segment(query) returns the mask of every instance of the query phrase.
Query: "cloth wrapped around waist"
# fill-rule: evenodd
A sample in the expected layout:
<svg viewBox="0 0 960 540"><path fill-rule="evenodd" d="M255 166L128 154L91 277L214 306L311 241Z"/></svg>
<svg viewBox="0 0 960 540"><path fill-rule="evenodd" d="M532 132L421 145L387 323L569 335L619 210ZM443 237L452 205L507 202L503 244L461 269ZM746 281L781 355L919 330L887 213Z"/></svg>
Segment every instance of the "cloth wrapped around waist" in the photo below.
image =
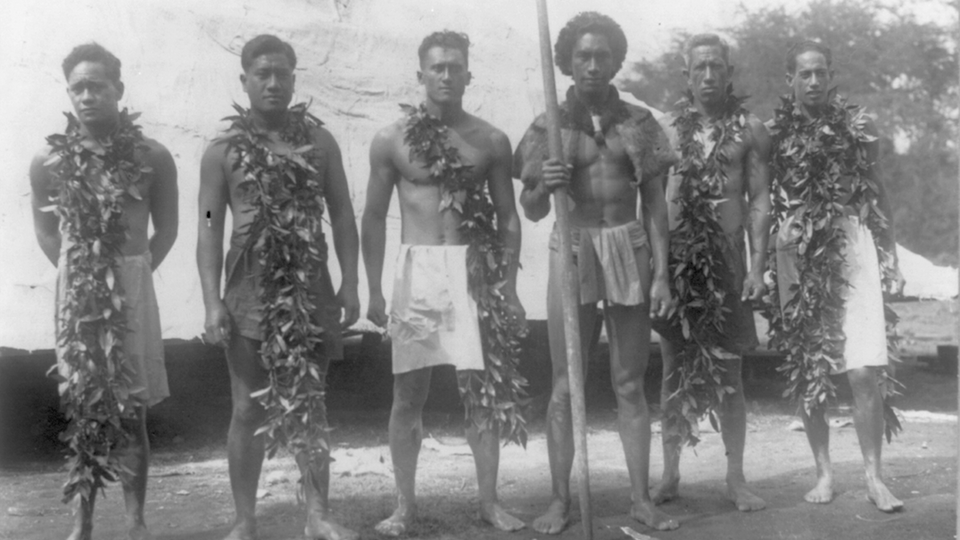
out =
<svg viewBox="0 0 960 540"><path fill-rule="evenodd" d="M581 304L593 304L601 300L622 305L639 305L645 302L638 264L648 264L645 259L639 260L637 256L638 251L649 246L645 229L640 221L633 221L616 227L580 227L570 226L571 244L579 279ZM549 249L554 252L559 252L559 229L555 226L550 238Z"/></svg>
<svg viewBox="0 0 960 540"><path fill-rule="evenodd" d="M390 314L389 332L392 339L393 373L401 373L437 365L452 365L459 370L483 370L484 366L476 303L469 293L467 269L467 246L432 246L403 244L397 258Z"/></svg>

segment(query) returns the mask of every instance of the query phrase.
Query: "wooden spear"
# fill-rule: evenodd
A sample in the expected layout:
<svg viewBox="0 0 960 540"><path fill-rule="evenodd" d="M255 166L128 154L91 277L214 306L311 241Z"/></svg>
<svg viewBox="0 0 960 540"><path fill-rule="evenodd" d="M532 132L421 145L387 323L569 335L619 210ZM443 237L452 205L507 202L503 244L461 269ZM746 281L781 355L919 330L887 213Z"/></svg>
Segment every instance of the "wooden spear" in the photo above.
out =
<svg viewBox="0 0 960 540"><path fill-rule="evenodd" d="M575 464L578 480L581 518L585 540L593 540L586 429L583 369L578 311L579 307L579 283L574 270L570 234L568 200L566 188L554 190L553 199L559 236L562 280L561 288L568 377L576 459ZM546 0L537 1L542 70L546 110L548 146L550 159L564 160L559 122L559 110L548 21Z"/></svg>

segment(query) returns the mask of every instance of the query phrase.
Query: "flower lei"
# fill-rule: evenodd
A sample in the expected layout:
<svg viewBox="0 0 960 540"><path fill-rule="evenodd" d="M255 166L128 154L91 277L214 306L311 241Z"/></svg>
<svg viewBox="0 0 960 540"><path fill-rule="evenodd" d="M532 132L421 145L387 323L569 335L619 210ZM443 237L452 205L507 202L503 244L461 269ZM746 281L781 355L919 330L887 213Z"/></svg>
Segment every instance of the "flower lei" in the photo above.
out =
<svg viewBox="0 0 960 540"><path fill-rule="evenodd" d="M460 388L466 415L482 431L491 429L507 440L526 446L527 434L523 410L528 400L523 389L527 382L518 370L520 347L519 340L526 332L522 322L512 317L508 309L508 303L501 290L507 283L507 274L512 256L500 240L495 224L496 215L484 182L479 182L470 174L471 166L462 162L458 149L448 143L447 128L421 104L419 108L408 105L400 105L407 116L404 141L411 147L410 158L423 160L433 179L440 185L442 196L440 207L441 211L456 211L461 219L458 229L468 244L467 263L470 293L477 302L485 369L460 372Z"/></svg>
<svg viewBox="0 0 960 540"><path fill-rule="evenodd" d="M672 125L677 129L681 159L674 171L682 178L677 202L679 206L679 226L671 232L670 249L670 276L678 300L677 317L686 343L678 353L676 373L678 388L668 399L665 415L678 428L672 437L692 446L699 441L698 419L707 414L715 430L718 426L715 412L726 394L734 390L722 384L722 373L726 370L717 360L727 354L717 344L722 336L725 311L723 304L727 293L720 280L724 277L716 269L725 267L723 254L729 241L718 219L716 207L725 200L726 168L730 161L723 149L729 144L740 143L748 112L741 106L745 98L733 96L731 85L727 90L727 99L721 119L711 122L710 138L716 142L711 152L705 156L703 144L695 136L700 132L702 115L693 104L693 96L689 93L676 103L678 114Z"/></svg>
<svg viewBox="0 0 960 540"><path fill-rule="evenodd" d="M256 248L260 266L260 301L263 306L261 360L268 373L268 386L251 394L266 410L266 418L256 434L266 434L268 456L272 457L282 445L297 455L304 455L310 464L300 482L319 486L318 472L329 460L326 419L324 378L319 369L319 348L324 330L310 319L317 307L310 287L320 274L326 261L326 246L322 229L322 217L324 209L321 154L313 147L315 130L323 123L307 111L309 104L301 103L288 108L286 124L279 137L294 148L286 153L269 149L270 135L254 124L247 110L234 103L238 115L225 118L231 125L226 145L240 156L234 163L234 169L242 169L244 176L239 186L256 216L249 225L247 247Z"/></svg>
<svg viewBox="0 0 960 540"><path fill-rule="evenodd" d="M799 284L793 297L781 310L778 287L769 288L767 316L770 320L771 346L787 353L786 361L778 369L788 375L788 387L784 394L802 402L807 415L835 397L836 389L829 377L832 367L842 361L845 338L842 328L844 309L842 292L847 283L844 277L844 260L838 256L848 240L839 220L851 215L859 216L878 240L886 231L889 224L875 203L880 189L867 173L871 164L867 161L866 144L876 140L864 130L870 121L861 107L849 104L832 89L828 103L820 116L808 118L791 95L781 97L781 105L775 111L775 120L771 133L774 143L772 200L775 217L772 234L776 235L781 224L790 215L794 215L794 225L800 233L798 244ZM884 405L885 432L888 440L902 428L889 400L900 384L882 369L880 382ZM896 272L893 255L879 242L875 242L884 292L893 290ZM884 306L888 354L896 360L898 339L896 333L897 315L885 300ZM776 284L776 257L770 256L767 261ZM848 190L840 180L845 178L852 179Z"/></svg>
<svg viewBox="0 0 960 540"><path fill-rule="evenodd" d="M146 149L140 127L132 123L139 116L124 109L120 114L117 129L105 137L93 139L81 133L81 125L74 115L67 113L66 133L50 135L46 140L51 147L51 157L47 162L56 180L51 198L54 204L44 209L57 215L64 240L69 244L65 254L66 288L63 302L59 307L58 344L67 377L57 374L55 365L50 372L66 386L61 392L61 402L70 423L60 438L69 443L68 478L63 488L63 501L68 502L79 494L85 501L97 491L105 488L105 481L116 481L125 469L118 456L131 439L119 420L136 419L135 404L130 395L132 383L124 372L125 357L122 346L127 329L122 286L117 277L117 258L125 241L126 225L121 222L125 197L142 198L136 184L151 170L140 161L140 153Z"/></svg>

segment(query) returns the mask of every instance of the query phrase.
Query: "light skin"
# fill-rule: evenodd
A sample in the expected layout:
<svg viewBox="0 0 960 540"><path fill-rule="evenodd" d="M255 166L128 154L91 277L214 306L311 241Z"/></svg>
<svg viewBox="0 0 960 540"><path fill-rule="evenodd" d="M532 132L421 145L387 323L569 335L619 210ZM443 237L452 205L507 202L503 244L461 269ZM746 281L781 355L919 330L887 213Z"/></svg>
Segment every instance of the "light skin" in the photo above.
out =
<svg viewBox="0 0 960 540"><path fill-rule="evenodd" d="M124 198L122 221L127 229L127 240L119 247L122 255L139 255L147 251L151 253L153 270L161 264L176 239L178 226L178 197L176 168L172 157L165 147L155 140L144 138L146 148L139 157L152 171L144 175L138 185L142 200ZM102 62L85 61L76 65L67 76L67 92L81 126L81 132L89 141L106 136L117 127L119 119L119 102L125 90L121 82L110 78ZM123 420L124 429L133 436L130 444L121 457L121 462L131 473L121 475L129 538L134 539L150 538L144 519L144 508L149 458L149 442L146 430L146 407L137 405L136 420ZM41 210L51 205L50 195L57 182L50 163L51 148L45 146L32 161L30 169L34 226L38 242L45 256L57 266L62 243L59 220L55 213ZM87 540L91 538L96 492L85 500L78 497L74 526L68 540ZM151 237L147 229L152 220L154 233Z"/></svg>
<svg viewBox="0 0 960 540"><path fill-rule="evenodd" d="M618 403L618 425L630 479L633 518L657 530L670 530L678 527L678 522L655 507L648 493L649 475L650 420L643 389L649 351L650 319L666 317L671 304L667 268L667 216L662 187L663 176L645 179L639 190L631 183L635 181L632 163L615 129L606 133L606 144L600 148L591 137L583 137L566 163L556 160L544 161L540 180L534 185L525 185L520 200L526 216L536 222L550 212L550 195L558 188L565 187L571 200L570 223L577 227L615 227L637 220L638 192L642 206L643 223L651 246L637 251L642 290L648 302L637 306L607 305L603 311L610 341L611 380ZM547 414L547 439L552 481L552 500L546 512L534 521L533 528L543 534L558 534L569 524L571 499L570 479L574 450L562 306L558 294L548 293L548 324L553 372L553 386ZM579 99L588 104L600 104L606 100L614 70L613 55L607 36L588 32L575 42L571 63L575 91ZM579 311L582 357L586 359L596 316L596 305L581 305ZM551 265L549 291L556 291L560 281L560 265Z"/></svg>
<svg viewBox="0 0 960 540"><path fill-rule="evenodd" d="M405 119L381 129L373 140L370 153L371 171L362 223L362 249L369 282L370 300L367 318L379 326L386 326L388 320L381 283L385 250L386 218L391 198L395 189L401 206L402 243L412 245L463 245L458 229L461 219L457 211L440 211L441 187L431 179L422 161L410 159L410 148L404 142ZM462 97L470 80L467 59L461 50L436 46L427 50L417 75L419 83L423 85L427 110L448 127L448 143L457 148L463 162L470 165L477 182L486 182L495 209L499 236L508 250L519 254L521 239L519 218L515 209L511 172L511 145L505 134L488 123L463 111ZM422 408L427 398L432 368L424 368L395 375L393 404L389 428L389 440L399 502L393 514L375 527L380 534L396 537L407 532L416 516L415 475L422 434ZM499 440L496 432L478 430L472 422L467 422L467 439L474 455L480 500L479 517L500 530L511 531L524 528L523 522L507 513L499 503L496 487L499 462ZM511 305L513 315L522 319L524 315L515 290L516 265L514 260L509 270L507 284L503 291Z"/></svg>
<svg viewBox="0 0 960 540"><path fill-rule="evenodd" d="M863 457L868 499L882 512L894 512L903 508L903 503L892 494L884 483L881 472L881 454L884 426L882 397L879 390L877 368L868 366L846 371L855 404L853 419ZM822 112L829 99L829 91L834 75L824 55L817 51L806 51L796 56L796 71L786 74L786 81L793 91L795 100L807 115L814 117ZM822 504L830 503L834 496L832 467L829 454L829 428L826 417L826 410L822 408L814 409L808 415L802 406L800 412L817 467L817 485L804 496L808 502ZM878 141L866 143L867 161L871 164L866 175L879 188L877 204L888 220L892 215L884 187L875 164L878 157ZM877 240L894 254L895 240L891 221L886 234ZM871 121L865 130L874 137L878 135L875 127ZM902 289L903 279L898 270L896 290Z"/></svg>
<svg viewBox="0 0 960 540"><path fill-rule="evenodd" d="M771 142L766 129L758 119L750 114L740 141L730 141L721 150L705 144L705 152L723 152L728 160L725 170L727 178L724 188L725 201L717 205L717 215L723 231L729 234L747 229L750 242L750 268L739 290L727 293L740 295L742 301L759 301L765 290L762 275L766 262L771 204L769 192L769 171L768 164ZM746 412L741 374L742 356L738 353L731 352L723 360L723 384L734 389L733 393L725 395L719 409L721 432L727 455L727 497L742 511L762 510L766 503L747 486L743 469L743 461L746 431ZM708 139L713 125L722 114L726 99L726 91L733 71L719 46L707 45L692 48L687 58L688 66L682 70L694 99L694 106L702 113L701 134L704 140ZM658 504L677 498L679 494L681 443L678 439L665 436L663 440L664 470L660 484L653 492L653 500ZM661 407L666 408L669 397L676 391L677 377L675 372L678 352L684 345L661 337L661 349L664 365L661 393ZM677 200L682 179L676 175L670 175L666 195L671 231L679 225L680 207ZM675 431L677 426L665 421L664 433ZM670 130L673 147L679 147L676 135Z"/></svg>
<svg viewBox="0 0 960 540"><path fill-rule="evenodd" d="M256 538L256 492L264 455L264 438L254 434L264 419L264 408L249 395L267 384L267 373L262 365L259 353L260 342L240 335L232 330L232 320L220 294L220 282L223 265L223 241L225 216L228 206L232 213L234 238L242 237L244 228L255 216L238 187L243 180L242 169L233 170L237 155L220 139L207 149L201 161L197 257L206 312L205 339L209 343L225 347L230 375L233 410L227 441L229 472L237 516L228 540L250 540ZM329 214L335 248L343 277L337 298L342 310L341 326L346 329L358 319L357 272L359 242L346 178L337 144L329 132L320 127L314 134L314 144L332 156L323 172L324 197ZM287 109L293 94L295 79L292 61L283 53L266 53L253 59L251 66L239 77L250 102L250 114L256 125L268 132L272 151L279 153L294 150L278 136L287 119ZM319 486L304 485L307 510L305 534L310 539L347 540L357 538L356 533L340 526L331 519L328 501L329 467L328 463L314 473L319 480ZM305 455L296 455L302 478L308 471ZM325 360L320 370L326 371Z"/></svg>

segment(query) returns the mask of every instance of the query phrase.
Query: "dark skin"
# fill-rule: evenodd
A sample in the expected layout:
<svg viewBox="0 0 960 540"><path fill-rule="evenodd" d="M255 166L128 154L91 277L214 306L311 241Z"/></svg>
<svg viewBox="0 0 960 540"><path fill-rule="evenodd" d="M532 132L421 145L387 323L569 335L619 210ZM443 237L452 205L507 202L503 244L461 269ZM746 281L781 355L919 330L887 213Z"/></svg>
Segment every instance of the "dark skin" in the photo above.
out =
<svg viewBox="0 0 960 540"><path fill-rule="evenodd" d="M882 397L879 390L877 369L870 366L848 370L846 374L850 384L855 404L854 423L863 457L868 499L882 512L894 512L903 509L903 503L892 494L884 482L881 472L881 452L884 426ZM824 55L817 51L806 51L796 56L796 71L786 74L786 81L793 91L794 98L808 116L816 117L829 101L829 89L835 75ZM805 495L805 501L822 505L831 502L834 494L832 487L832 467L829 454L829 429L824 408L816 409L809 414L801 407L801 414L808 440L815 457L818 478L816 486ZM888 220L892 217L888 199L876 166L878 155L878 140L867 143L867 160L871 165L866 176L878 186L878 206ZM889 252L896 254L892 220L887 229L887 234L877 239ZM868 134L878 137L876 127L870 122L866 129ZM896 290L902 290L903 279L897 270Z"/></svg>
<svg viewBox="0 0 960 540"><path fill-rule="evenodd" d="M119 247L122 255L139 255L149 251L152 258L152 269L156 269L168 254L177 236L178 224L178 195L176 166L168 150L155 140L144 138L146 149L139 157L153 171L144 175L139 186L142 199L124 198L122 221L127 229L127 240ZM117 127L119 119L119 102L125 89L120 81L111 79L102 63L85 61L78 64L69 74L67 92L81 125L81 133L92 140L109 135ZM143 515L146 492L149 457L149 442L146 431L146 406L137 406L137 419L123 421L125 430L132 435L132 442L121 457L121 463L131 472L121 476L127 518L128 532L131 539L150 538ZM45 147L33 159L30 169L34 226L38 242L45 256L57 266L62 244L59 219L55 213L41 210L51 205L50 194L57 180L52 173L52 164L46 164L51 156L51 148ZM74 525L68 540L87 540L91 538L96 492L87 499L79 499ZM147 229L152 220L154 234L150 236Z"/></svg>
<svg viewBox="0 0 960 540"><path fill-rule="evenodd" d="M639 251L641 286L648 305L631 306L609 305L603 310L611 345L611 378L618 402L618 423L631 483L632 517L657 530L676 529L679 523L655 507L648 494L649 474L650 421L643 390L643 380L649 355L650 318L666 316L672 302L667 279L667 217L662 177L645 179L639 188L644 226L651 246ZM568 163L550 159L543 163L541 178L535 186L525 185L520 201L528 218L537 222L550 212L550 196L557 188L564 187L573 203L569 213L571 225L579 227L615 227L637 220L638 190L633 185L634 177L632 164L618 135L611 130L605 146L599 147L590 137L582 137ZM569 480L574 456L569 386L562 309L556 287L560 284L559 265L551 265L548 305L548 321L553 367L553 386L548 411L547 433L552 482L552 501L546 512L533 522L534 529L544 534L559 534L568 525L571 499ZM610 82L614 74L613 55L607 36L588 33L581 36L574 46L571 69L577 96L587 104L605 102ZM596 305L581 305L579 311L581 331L582 357L586 358L596 315Z"/></svg>
<svg viewBox="0 0 960 540"><path fill-rule="evenodd" d="M742 301L758 301L765 290L762 275L766 262L771 204L769 192L769 170L768 165L771 142L767 131L758 118L750 114L741 141L727 143L723 149L714 149L712 142L705 144L705 153L722 151L728 159L726 166L725 201L715 207L721 226L727 234L747 229L750 241L751 265L740 290L731 292L740 295ZM742 511L762 510L766 504L747 485L743 469L743 460L746 432L746 413L741 374L742 356L730 352L725 359L724 383L735 391L725 396L719 411L724 444L727 450L727 497ZM683 72L694 98L694 105L702 114L701 136L706 140L712 125L722 114L726 98L726 90L733 71L719 46L705 45L692 49ZM679 497L679 468L681 448L678 440L663 437L664 469L662 481L653 494L653 500L659 504ZM664 364L661 397L662 408L676 390L677 378L674 373L677 352L683 344L661 339L661 348ZM679 225L679 205L676 201L682 178L671 174L667 188L668 213L672 230ZM679 145L671 128L671 142L677 149ZM664 431L668 432L676 426L664 425Z"/></svg>
<svg viewBox="0 0 960 540"><path fill-rule="evenodd" d="M413 245L462 245L459 213L440 210L441 190L420 161L410 161L410 149L404 142L404 119L382 129L373 140L370 153L371 171L362 226L362 244L370 291L369 320L383 327L388 321L381 284L385 246L386 217L393 191L397 192L400 203L403 243ZM483 120L465 112L462 107L462 97L471 78L463 51L438 46L429 49L421 62L418 80L424 88L426 108L449 128L448 143L457 148L463 161L471 166L477 182L486 182L496 213L499 237L513 254L519 253L521 239L519 218L515 209L511 173L511 145L505 134ZM415 478L422 433L422 408L427 398L432 367L395 374L393 405L390 418L389 437L399 502L393 514L375 527L380 534L398 536L405 533L416 516ZM499 440L496 432L480 431L471 421L467 427L467 438L474 456L480 498L479 517L500 530L513 531L524 527L523 522L507 513L499 503L496 488L499 459ZM508 281L503 290L516 317L524 317L523 309L516 297L516 258L508 271Z"/></svg>
<svg viewBox="0 0 960 540"><path fill-rule="evenodd" d="M233 170L237 158L222 139L209 146L202 159L200 183L197 258L206 311L205 336L207 342L226 347L231 383L233 410L228 436L228 459L232 490L237 513L235 524L227 538L233 540L251 540L256 538L256 492L264 455L264 436L253 436L264 419L264 409L250 394L266 386L267 374L261 363L259 352L260 342L233 333L231 319L221 296L220 280L223 267L223 240L226 211L230 208L233 219L233 236L243 236L243 229L255 216L237 188L243 180L242 170ZM359 243L347 181L336 142L327 130L320 128L314 134L315 144L336 158L329 160L324 176L324 196L330 219L335 247L343 279L337 297L343 309L341 324L344 329L355 323L359 315L359 302L357 294L357 271ZM279 138L279 130L285 125L288 106L292 98L295 79L290 59L282 53L268 53L255 58L240 80L250 101L250 111L254 122L272 136L270 150L279 153L288 152L293 149ZM305 535L310 539L347 540L357 538L356 533L340 526L330 519L328 499L329 467L325 465L315 473L320 482L317 488L305 485L307 509ZM303 475L307 473L307 464L302 454L295 457Z"/></svg>

